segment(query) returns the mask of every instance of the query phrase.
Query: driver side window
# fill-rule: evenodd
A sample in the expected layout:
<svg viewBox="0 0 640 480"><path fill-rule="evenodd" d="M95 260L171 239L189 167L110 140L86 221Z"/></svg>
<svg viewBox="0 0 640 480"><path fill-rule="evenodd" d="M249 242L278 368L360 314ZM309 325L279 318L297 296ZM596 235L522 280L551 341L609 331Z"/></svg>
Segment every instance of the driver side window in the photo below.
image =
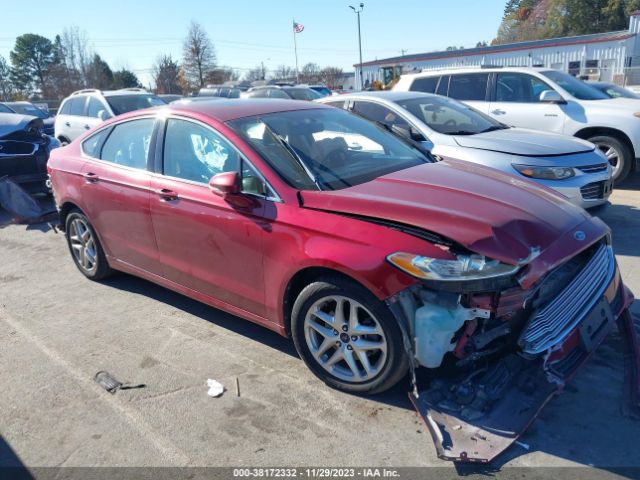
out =
<svg viewBox="0 0 640 480"><path fill-rule="evenodd" d="M496 102L527 103L535 103L539 102L540 94L545 90L553 90L547 84L537 78L530 75L518 73L498 73L496 81Z"/></svg>
<svg viewBox="0 0 640 480"><path fill-rule="evenodd" d="M231 145L219 135L210 129L189 121L178 119L168 119L164 141L163 168L164 175L206 184L212 176L223 172L234 171L239 171L240 163L239 155Z"/></svg>

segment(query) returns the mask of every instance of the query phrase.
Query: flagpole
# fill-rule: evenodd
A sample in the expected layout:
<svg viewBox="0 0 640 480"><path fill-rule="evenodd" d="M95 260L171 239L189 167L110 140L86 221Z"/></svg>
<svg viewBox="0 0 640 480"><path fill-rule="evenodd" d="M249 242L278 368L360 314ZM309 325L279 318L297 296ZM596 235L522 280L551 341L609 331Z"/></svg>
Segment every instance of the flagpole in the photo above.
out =
<svg viewBox="0 0 640 480"><path fill-rule="evenodd" d="M295 19L293 19L293 26L292 31L293 29L294 45L295 58L296 70L296 83L299 83L299 71L298 66L297 45L296 34L295 23Z"/></svg>

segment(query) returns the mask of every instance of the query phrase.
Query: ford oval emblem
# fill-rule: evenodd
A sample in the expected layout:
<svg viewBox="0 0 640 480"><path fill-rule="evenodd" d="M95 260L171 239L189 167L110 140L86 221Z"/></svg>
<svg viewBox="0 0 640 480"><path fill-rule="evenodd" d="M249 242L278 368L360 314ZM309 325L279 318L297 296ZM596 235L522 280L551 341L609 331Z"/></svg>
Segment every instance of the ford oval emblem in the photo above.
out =
<svg viewBox="0 0 640 480"><path fill-rule="evenodd" d="M578 241L584 241L586 237L585 233L582 231L578 231L574 232L574 238Z"/></svg>

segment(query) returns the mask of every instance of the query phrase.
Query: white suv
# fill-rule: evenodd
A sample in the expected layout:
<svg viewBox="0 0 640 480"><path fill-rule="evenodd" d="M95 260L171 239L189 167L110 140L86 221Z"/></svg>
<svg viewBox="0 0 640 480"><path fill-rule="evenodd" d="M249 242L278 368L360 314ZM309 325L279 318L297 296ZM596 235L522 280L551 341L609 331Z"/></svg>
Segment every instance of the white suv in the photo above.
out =
<svg viewBox="0 0 640 480"><path fill-rule="evenodd" d="M401 91L418 91L443 95L460 100L508 125L566 134L589 140L601 149L613 167L613 177L616 184L624 180L631 170L638 170L640 151L640 100L618 98L612 99L593 87L563 72L544 68L504 67L440 70L403 75L393 89Z"/></svg>
<svg viewBox="0 0 640 480"><path fill-rule="evenodd" d="M95 89L87 89L74 92L62 102L55 119L54 132L56 138L63 144L69 143L86 131L112 117L131 111L166 104L163 100L141 88L128 88L114 91L102 91Z"/></svg>

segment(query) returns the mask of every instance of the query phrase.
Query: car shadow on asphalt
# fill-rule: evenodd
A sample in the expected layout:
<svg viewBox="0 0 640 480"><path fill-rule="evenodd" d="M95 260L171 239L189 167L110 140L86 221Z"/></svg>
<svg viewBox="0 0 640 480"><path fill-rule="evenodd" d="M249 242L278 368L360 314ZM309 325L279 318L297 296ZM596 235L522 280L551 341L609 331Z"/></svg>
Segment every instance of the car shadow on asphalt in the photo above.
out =
<svg viewBox="0 0 640 480"><path fill-rule="evenodd" d="M119 273L114 276L100 282L110 287L148 297L197 317L252 340L268 346L290 356L298 357L292 341L267 328L243 319L182 295L143 279L123 273Z"/></svg>
<svg viewBox="0 0 640 480"><path fill-rule="evenodd" d="M22 480L32 480L33 478L17 454L7 442L1 434L0 437L0 478L6 478Z"/></svg>

